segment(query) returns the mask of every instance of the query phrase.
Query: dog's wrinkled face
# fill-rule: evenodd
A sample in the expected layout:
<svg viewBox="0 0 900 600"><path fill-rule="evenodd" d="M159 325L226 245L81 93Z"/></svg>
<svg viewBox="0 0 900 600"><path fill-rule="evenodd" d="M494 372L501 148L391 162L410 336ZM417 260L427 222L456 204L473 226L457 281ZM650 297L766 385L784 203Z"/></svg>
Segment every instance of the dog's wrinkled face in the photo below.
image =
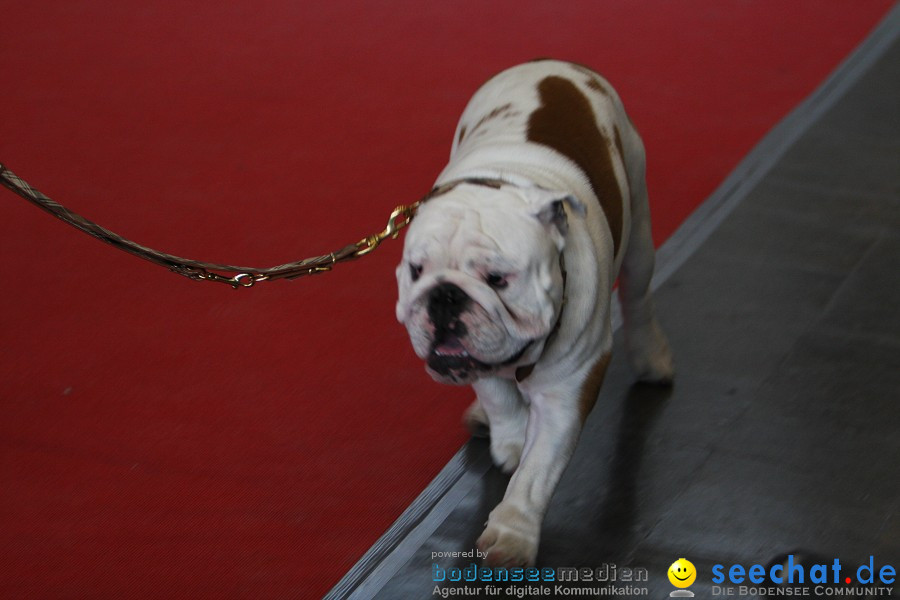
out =
<svg viewBox="0 0 900 600"><path fill-rule="evenodd" d="M461 384L533 361L543 348L544 340L552 330L561 306L564 286L559 256L564 246L567 227L564 203L579 209L581 203L569 196L537 188L493 187L464 184L424 204L407 232L402 261L396 271L400 293L396 308L398 320L407 327L416 354L425 361L432 377L440 382Z"/></svg>

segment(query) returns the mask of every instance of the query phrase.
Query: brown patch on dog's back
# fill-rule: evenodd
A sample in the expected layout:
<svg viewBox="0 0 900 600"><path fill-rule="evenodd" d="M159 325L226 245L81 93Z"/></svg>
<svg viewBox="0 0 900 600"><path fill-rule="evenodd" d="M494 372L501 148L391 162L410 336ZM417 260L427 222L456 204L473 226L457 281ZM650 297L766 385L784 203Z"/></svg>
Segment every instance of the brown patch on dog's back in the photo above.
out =
<svg viewBox="0 0 900 600"><path fill-rule="evenodd" d="M607 353L598 360L591 369L586 379L581 388L579 398L579 413L581 418L581 422L584 423L595 404L607 370L611 357L611 353Z"/></svg>
<svg viewBox="0 0 900 600"><path fill-rule="evenodd" d="M512 103L508 103L495 108L489 113L481 117L477 123L471 128L471 134L473 135L484 125L492 120L504 115L509 115L512 108Z"/></svg>
<svg viewBox="0 0 900 600"><path fill-rule="evenodd" d="M609 91L596 77L592 77L587 80L586 85L590 88L604 95L609 96Z"/></svg>
<svg viewBox="0 0 900 600"><path fill-rule="evenodd" d="M569 63L572 68L580 73L589 76L585 83L589 88L606 96L610 96L610 91L608 87L602 83L601 77L593 70L583 65L576 63Z"/></svg>
<svg viewBox="0 0 900 600"><path fill-rule="evenodd" d="M527 137L529 141L550 147L573 161L585 174L604 211L613 238L614 252L618 254L621 238L623 214L623 194L616 177L612 159L610 143L597 126L594 112L588 99L570 80L556 76L549 76L538 84L541 106L529 117Z"/></svg>
<svg viewBox="0 0 900 600"><path fill-rule="evenodd" d="M614 132L614 139L615 145L617 149L621 160L624 165L625 163L625 154L620 132L617 126L614 126L613 130ZM631 181L628 174L627 168L625 171L625 175L629 190L631 190Z"/></svg>
<svg viewBox="0 0 900 600"><path fill-rule="evenodd" d="M614 126L613 130L614 132L614 141L617 149L624 162L624 150L620 132L617 126Z"/></svg>

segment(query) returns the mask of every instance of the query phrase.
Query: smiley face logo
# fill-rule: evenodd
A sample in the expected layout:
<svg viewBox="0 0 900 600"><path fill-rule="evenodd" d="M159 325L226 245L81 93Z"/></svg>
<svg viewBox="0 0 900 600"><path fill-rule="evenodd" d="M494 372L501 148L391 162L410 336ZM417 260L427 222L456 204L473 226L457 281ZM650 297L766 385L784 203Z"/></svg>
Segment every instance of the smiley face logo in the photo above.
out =
<svg viewBox="0 0 900 600"><path fill-rule="evenodd" d="M693 564L684 558L678 558L670 567L667 574L672 585L678 588L686 588L693 584L696 578L697 573Z"/></svg>

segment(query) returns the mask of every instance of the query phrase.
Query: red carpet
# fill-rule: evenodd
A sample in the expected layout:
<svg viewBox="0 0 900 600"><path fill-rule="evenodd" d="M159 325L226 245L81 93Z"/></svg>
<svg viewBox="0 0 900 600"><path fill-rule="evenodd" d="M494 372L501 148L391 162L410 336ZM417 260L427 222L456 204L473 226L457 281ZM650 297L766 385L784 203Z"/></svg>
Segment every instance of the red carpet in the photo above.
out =
<svg viewBox="0 0 900 600"><path fill-rule="evenodd" d="M5 89L0 96L0 160L53 198L133 240L191 258L267 266L331 250L381 228L390 208L424 193L444 163L457 117L475 87L496 70L536 56L557 56L595 66L617 86L647 143L657 242L662 240L718 184L762 135L803 98L860 42L892 4L889 0L606 2L492 2L374 3L370 2L181 2L6 2L0 50ZM465 439L458 420L471 392L430 383L393 316L396 242L374 256L321 277L238 291L180 278L77 233L2 190L0 228L2 343L0 403L0 598L315 598L330 588L422 489Z"/></svg>

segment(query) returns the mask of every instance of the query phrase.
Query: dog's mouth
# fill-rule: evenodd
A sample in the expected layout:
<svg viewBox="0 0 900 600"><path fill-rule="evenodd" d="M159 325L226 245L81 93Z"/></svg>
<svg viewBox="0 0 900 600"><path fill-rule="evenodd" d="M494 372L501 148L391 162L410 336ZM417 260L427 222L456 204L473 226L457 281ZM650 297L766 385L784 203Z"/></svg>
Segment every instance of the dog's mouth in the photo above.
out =
<svg viewBox="0 0 900 600"><path fill-rule="evenodd" d="M458 337L449 335L435 341L426 360L428 368L434 377L445 382L459 384L469 383L483 373L492 369L489 365L471 356Z"/></svg>
<svg viewBox="0 0 900 600"><path fill-rule="evenodd" d="M434 377L442 381L461 385L469 383L483 375L513 364L521 358L533 344L533 340L528 341L518 351L508 358L495 364L489 364L477 359L470 354L458 337L449 335L435 341L426 360L427 367Z"/></svg>
<svg viewBox="0 0 900 600"><path fill-rule="evenodd" d="M431 354L436 357L445 358L468 358L469 354L459 339L454 336L448 336L440 342L435 342L432 349Z"/></svg>

